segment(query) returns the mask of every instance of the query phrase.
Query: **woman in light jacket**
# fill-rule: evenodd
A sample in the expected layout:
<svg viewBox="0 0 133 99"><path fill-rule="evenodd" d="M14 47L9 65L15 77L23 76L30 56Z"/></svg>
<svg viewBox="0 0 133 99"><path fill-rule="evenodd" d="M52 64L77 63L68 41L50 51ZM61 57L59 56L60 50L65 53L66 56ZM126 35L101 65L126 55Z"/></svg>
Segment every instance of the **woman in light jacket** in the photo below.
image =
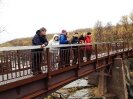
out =
<svg viewBox="0 0 133 99"><path fill-rule="evenodd" d="M55 46L58 45L59 45L59 35L55 34L51 40L49 42L49 46L52 46L50 47L51 59L51 63L50 61L51 65L52 69L51 67L52 70L57 69L58 62L57 64L57 62L59 54L59 48Z"/></svg>

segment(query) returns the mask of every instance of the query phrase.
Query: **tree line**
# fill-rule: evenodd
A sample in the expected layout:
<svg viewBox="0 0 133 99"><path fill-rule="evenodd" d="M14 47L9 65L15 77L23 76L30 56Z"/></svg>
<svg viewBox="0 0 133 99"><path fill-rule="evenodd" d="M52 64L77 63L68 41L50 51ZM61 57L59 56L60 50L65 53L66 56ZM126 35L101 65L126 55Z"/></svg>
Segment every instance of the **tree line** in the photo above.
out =
<svg viewBox="0 0 133 99"><path fill-rule="evenodd" d="M107 23L104 27L101 21L97 21L93 29L92 28L93 36L93 40L96 42L109 42L122 40L123 41L132 41L133 39L133 10L129 15L125 15L121 17L120 21L115 25L111 25L113 24L111 22L107 22Z"/></svg>

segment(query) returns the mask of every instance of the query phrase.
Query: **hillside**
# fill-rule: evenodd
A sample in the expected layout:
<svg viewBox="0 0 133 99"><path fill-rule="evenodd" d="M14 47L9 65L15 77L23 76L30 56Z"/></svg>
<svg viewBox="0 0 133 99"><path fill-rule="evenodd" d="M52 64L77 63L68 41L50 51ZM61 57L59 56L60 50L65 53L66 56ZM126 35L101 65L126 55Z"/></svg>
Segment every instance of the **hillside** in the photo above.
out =
<svg viewBox="0 0 133 99"><path fill-rule="evenodd" d="M26 37L28 38L24 38L16 39L6 42L2 44L0 44L0 47L15 46L26 46L31 45L31 42L33 37ZM48 34L47 37L49 41L53 36L53 34Z"/></svg>

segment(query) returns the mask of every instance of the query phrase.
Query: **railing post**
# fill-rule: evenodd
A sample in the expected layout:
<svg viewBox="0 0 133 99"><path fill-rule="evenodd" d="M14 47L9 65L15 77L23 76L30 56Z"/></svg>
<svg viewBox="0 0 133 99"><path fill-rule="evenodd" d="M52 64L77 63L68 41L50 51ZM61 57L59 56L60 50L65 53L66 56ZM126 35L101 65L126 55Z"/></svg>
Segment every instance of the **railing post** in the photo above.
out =
<svg viewBox="0 0 133 99"><path fill-rule="evenodd" d="M128 40L128 54L126 55L130 56L129 55L130 51L129 53L130 49L130 42Z"/></svg>
<svg viewBox="0 0 133 99"><path fill-rule="evenodd" d="M20 69L20 55L18 54L20 54L18 50L17 51L17 59L18 65L18 69Z"/></svg>
<svg viewBox="0 0 133 99"><path fill-rule="evenodd" d="M50 65L50 57L49 48L46 48L47 60L47 70L48 78L50 78L50 70L51 72Z"/></svg>
<svg viewBox="0 0 133 99"><path fill-rule="evenodd" d="M49 85L50 87L49 82L51 78L50 71L51 73L50 62L50 57L49 48L46 48L47 61L47 90L49 90Z"/></svg>
<svg viewBox="0 0 133 99"><path fill-rule="evenodd" d="M128 50L129 52L130 45L128 40L127 44L128 42Z"/></svg>
<svg viewBox="0 0 133 99"><path fill-rule="evenodd" d="M71 45L70 52L70 60L73 60L73 55L74 57L73 51L73 47ZM74 48L74 50L75 50L75 49Z"/></svg>
<svg viewBox="0 0 133 99"><path fill-rule="evenodd" d="M108 53L107 51L108 57L108 62L109 64L110 56L110 43L107 44Z"/></svg>
<svg viewBox="0 0 133 99"><path fill-rule="evenodd" d="M81 59L80 54L80 46L78 46L78 67L80 67L80 57Z"/></svg>
<svg viewBox="0 0 133 99"><path fill-rule="evenodd" d="M133 42L131 42L131 46L132 50L131 48L131 54L133 54Z"/></svg>
<svg viewBox="0 0 133 99"><path fill-rule="evenodd" d="M116 54L118 51L118 47L117 42L115 44L116 46L115 50L116 48Z"/></svg>
<svg viewBox="0 0 133 99"><path fill-rule="evenodd" d="M107 53L109 58L110 48L110 43L107 43L107 46L108 52Z"/></svg>
<svg viewBox="0 0 133 99"><path fill-rule="evenodd" d="M123 53L124 51L125 47L124 49L125 45L125 42L123 42Z"/></svg>
<svg viewBox="0 0 133 99"><path fill-rule="evenodd" d="M94 69L98 68L97 67L98 61L98 53L97 44L95 44L95 51L96 59L96 63Z"/></svg>
<svg viewBox="0 0 133 99"><path fill-rule="evenodd" d="M127 40L127 46L129 52L129 42Z"/></svg>
<svg viewBox="0 0 133 99"><path fill-rule="evenodd" d="M20 63L20 54L18 50L17 51L17 61L18 65L19 75L20 77L21 75L20 68L21 70ZM23 75L25 75L24 73ZM17 76L17 75L16 74L16 76Z"/></svg>
<svg viewBox="0 0 133 99"><path fill-rule="evenodd" d="M106 73L110 74L111 72L110 73L111 68L112 64L111 66L112 61L110 57L112 57L110 55L111 47L111 43L107 43L107 47L108 51L107 50L108 57L106 63L107 64L106 67Z"/></svg>
<svg viewBox="0 0 133 99"><path fill-rule="evenodd" d="M125 42L126 50L127 52L128 47L127 46L127 42Z"/></svg>
<svg viewBox="0 0 133 99"><path fill-rule="evenodd" d="M133 42L131 42L132 48L133 51Z"/></svg>
<svg viewBox="0 0 133 99"><path fill-rule="evenodd" d="M122 59L124 59L124 51L125 47L124 49L125 46L123 41L122 43Z"/></svg>
<svg viewBox="0 0 133 99"><path fill-rule="evenodd" d="M131 42L132 49L131 50L132 55L133 53L133 42Z"/></svg>
<svg viewBox="0 0 133 99"><path fill-rule="evenodd" d="M80 60L81 56L80 58L80 46L77 47L78 53L78 59L77 72L77 78L79 75L80 63L81 58Z"/></svg>

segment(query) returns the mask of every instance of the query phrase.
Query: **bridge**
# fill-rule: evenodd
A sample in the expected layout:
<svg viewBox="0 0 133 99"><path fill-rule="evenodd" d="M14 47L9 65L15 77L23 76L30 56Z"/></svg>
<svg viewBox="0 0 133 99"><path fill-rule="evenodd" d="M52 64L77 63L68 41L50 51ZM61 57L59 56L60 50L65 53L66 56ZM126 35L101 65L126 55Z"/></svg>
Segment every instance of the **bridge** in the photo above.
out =
<svg viewBox="0 0 133 99"><path fill-rule="evenodd" d="M119 57L123 58L128 58L133 56L133 43L131 42L101 42L103 43L82 44L65 45L53 46L48 46L43 49L43 51L32 51L35 50L40 49L40 46L30 46L8 47L4 47L0 49L0 98L3 99L29 99L39 97L45 97L59 89L65 85L71 82L88 75L92 73L97 72L102 69L104 68L105 70L104 75L108 76L106 77L111 77L112 73L111 74L111 69L114 63L114 58ZM87 46L92 46L91 55L90 59L88 61L84 52L86 52L86 51ZM32 66L33 64L41 66L41 73L36 73L34 74L33 68ZM75 50L77 57L77 62L73 63L74 53L73 53ZM35 56L39 55L39 63L35 62L38 59L34 59L33 55ZM61 52L63 52L63 53L61 57ZM66 57L63 60L62 57ZM64 61L70 61L66 63Z"/></svg>

